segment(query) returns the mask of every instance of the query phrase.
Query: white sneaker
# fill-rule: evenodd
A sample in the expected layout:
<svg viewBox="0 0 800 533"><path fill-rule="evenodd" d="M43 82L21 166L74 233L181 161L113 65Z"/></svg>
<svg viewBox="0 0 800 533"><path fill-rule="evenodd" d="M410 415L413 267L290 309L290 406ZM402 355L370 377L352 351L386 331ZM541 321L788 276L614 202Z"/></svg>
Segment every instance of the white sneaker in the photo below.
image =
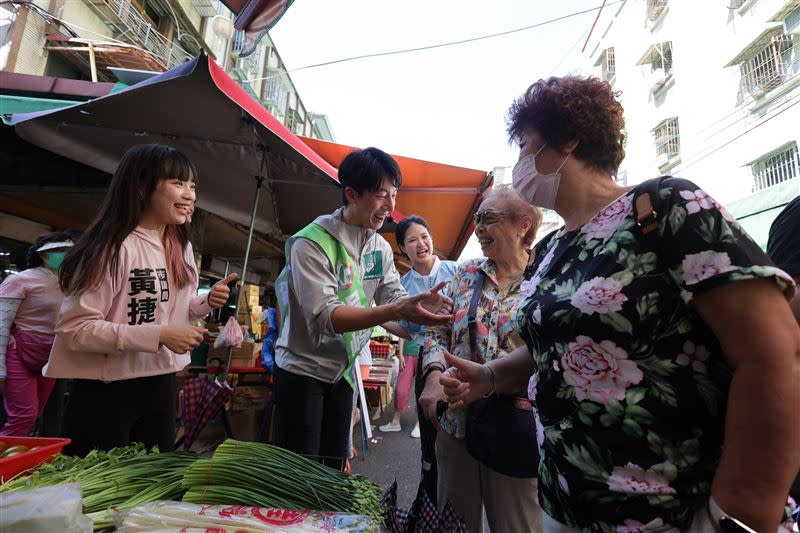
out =
<svg viewBox="0 0 800 533"><path fill-rule="evenodd" d="M410 435L411 435L412 438L420 438L420 429L418 423L413 429Z"/></svg>
<svg viewBox="0 0 800 533"><path fill-rule="evenodd" d="M402 428L400 424L399 423L395 424L390 422L386 424L379 427L380 432L400 432Z"/></svg>

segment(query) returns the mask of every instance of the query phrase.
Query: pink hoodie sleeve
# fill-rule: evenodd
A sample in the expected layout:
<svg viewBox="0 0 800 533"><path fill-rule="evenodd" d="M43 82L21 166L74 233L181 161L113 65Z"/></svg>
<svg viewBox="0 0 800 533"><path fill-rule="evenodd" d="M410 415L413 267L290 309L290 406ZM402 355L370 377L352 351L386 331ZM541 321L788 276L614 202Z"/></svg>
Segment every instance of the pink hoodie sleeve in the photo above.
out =
<svg viewBox="0 0 800 533"><path fill-rule="evenodd" d="M196 296L192 296L189 302L188 315L189 321L199 320L203 318L211 312L212 308L208 302L208 295L196 295L199 282L199 273L195 267L195 280L192 293ZM195 264L192 244L188 242L185 252L185 259L190 264Z"/></svg>
<svg viewBox="0 0 800 533"><path fill-rule="evenodd" d="M124 286L121 277L106 273L97 287L77 295L67 296L63 301L55 332L65 343L68 349L75 351L103 353L128 352L141 352L158 353L161 325L128 325L107 320L119 288ZM120 252L120 263L118 272L127 272L126 250L124 244Z"/></svg>
<svg viewBox="0 0 800 533"><path fill-rule="evenodd" d="M196 295L191 299L189 307L189 317L190 321L198 320L203 318L211 312L212 308L208 302L208 295Z"/></svg>

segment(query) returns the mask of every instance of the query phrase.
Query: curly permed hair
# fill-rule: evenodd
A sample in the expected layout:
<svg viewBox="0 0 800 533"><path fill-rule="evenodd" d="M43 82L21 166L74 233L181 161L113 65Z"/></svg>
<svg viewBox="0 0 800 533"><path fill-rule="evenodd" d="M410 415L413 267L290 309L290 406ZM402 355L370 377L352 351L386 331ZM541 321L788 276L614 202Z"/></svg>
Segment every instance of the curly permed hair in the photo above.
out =
<svg viewBox="0 0 800 533"><path fill-rule="evenodd" d="M572 153L577 158L592 168L612 174L616 173L624 157L624 145L625 141L623 108L617 99L620 93L614 91L609 83L593 77L566 76L537 81L527 89L525 93L514 102L509 110L507 124L511 141L519 141L524 132L537 131L547 144L560 150L571 141L578 141L578 145Z"/></svg>

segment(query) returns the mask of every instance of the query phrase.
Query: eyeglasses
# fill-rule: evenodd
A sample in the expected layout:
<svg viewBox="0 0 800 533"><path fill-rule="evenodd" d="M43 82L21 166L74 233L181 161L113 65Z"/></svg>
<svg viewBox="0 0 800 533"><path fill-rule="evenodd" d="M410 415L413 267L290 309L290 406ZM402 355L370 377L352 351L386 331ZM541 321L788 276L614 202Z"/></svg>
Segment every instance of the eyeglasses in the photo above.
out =
<svg viewBox="0 0 800 533"><path fill-rule="evenodd" d="M476 225L482 225L486 226L494 224L511 215L508 213L496 212L487 210L483 212L477 212L473 215L473 219Z"/></svg>

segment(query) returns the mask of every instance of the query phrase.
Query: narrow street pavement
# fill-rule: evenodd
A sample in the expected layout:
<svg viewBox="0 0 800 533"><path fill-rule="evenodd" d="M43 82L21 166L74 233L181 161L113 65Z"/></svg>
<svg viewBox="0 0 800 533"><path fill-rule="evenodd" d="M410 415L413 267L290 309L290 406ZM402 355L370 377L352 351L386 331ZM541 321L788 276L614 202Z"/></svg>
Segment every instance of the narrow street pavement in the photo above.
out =
<svg viewBox="0 0 800 533"><path fill-rule="evenodd" d="M373 428L373 440L368 443L367 452L354 459L352 464L353 472L365 475L382 486L388 487L397 479L398 487L398 506L409 508L418 490L421 465L420 439L411 438L410 433L418 419L413 404L401 419L402 432L384 433L378 430L379 426L390 421L394 411L392 406L385 408L383 416L371 421ZM356 442L360 452L359 434L355 434Z"/></svg>

